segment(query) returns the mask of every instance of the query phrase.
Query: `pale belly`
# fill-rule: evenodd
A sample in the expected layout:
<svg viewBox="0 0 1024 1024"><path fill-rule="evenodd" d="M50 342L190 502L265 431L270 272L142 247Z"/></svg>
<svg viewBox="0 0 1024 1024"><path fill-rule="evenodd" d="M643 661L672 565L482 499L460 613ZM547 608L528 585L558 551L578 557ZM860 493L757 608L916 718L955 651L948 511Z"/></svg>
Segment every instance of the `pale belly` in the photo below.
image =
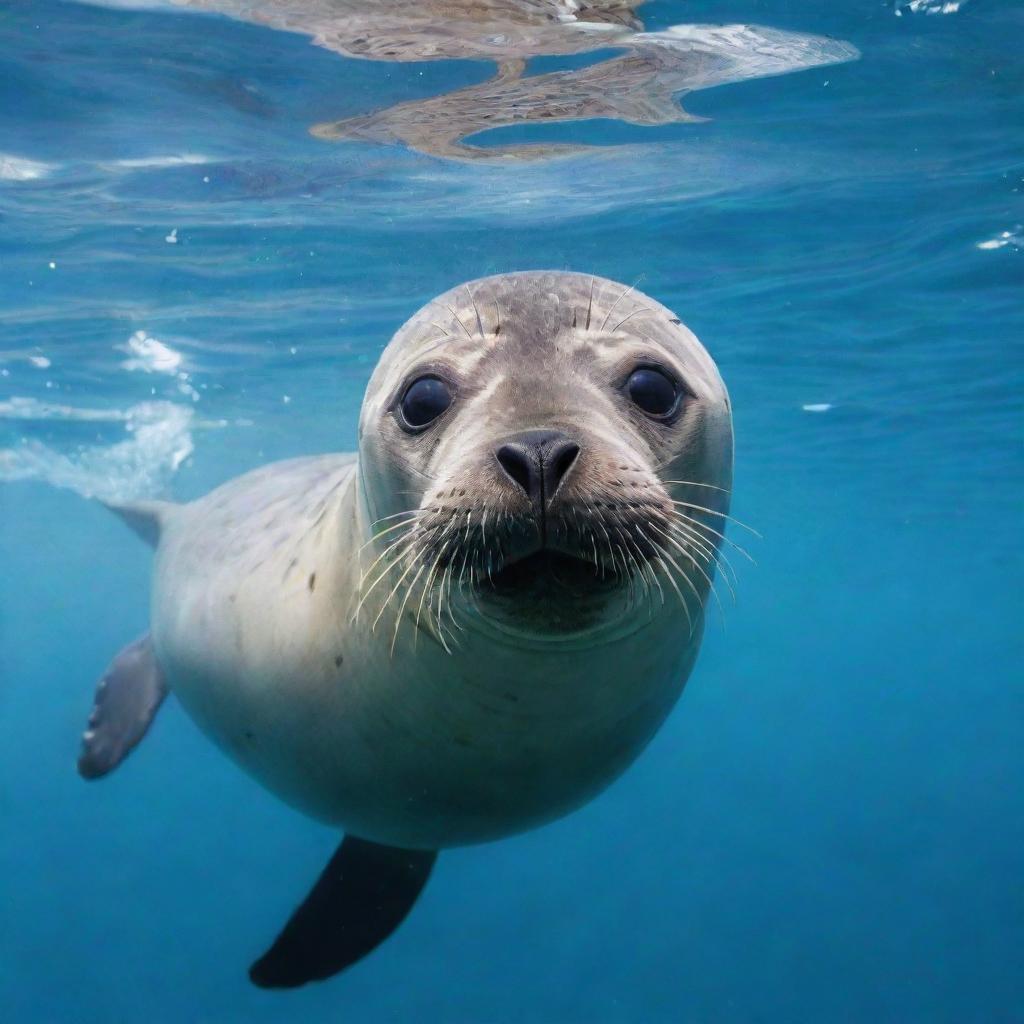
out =
<svg viewBox="0 0 1024 1024"><path fill-rule="evenodd" d="M374 841L410 847L436 848L495 839L549 821L581 805L614 779L642 750L680 694L698 645L672 621L654 625L592 651L527 649L472 635L451 655L424 635L391 651L391 629L372 631L366 616L353 623L355 545L336 524L355 520L345 504L353 490L345 465L301 465L269 487L239 487L246 477L191 507L160 544L154 585L152 630L157 655L175 694L206 733L267 788L306 813Z"/></svg>

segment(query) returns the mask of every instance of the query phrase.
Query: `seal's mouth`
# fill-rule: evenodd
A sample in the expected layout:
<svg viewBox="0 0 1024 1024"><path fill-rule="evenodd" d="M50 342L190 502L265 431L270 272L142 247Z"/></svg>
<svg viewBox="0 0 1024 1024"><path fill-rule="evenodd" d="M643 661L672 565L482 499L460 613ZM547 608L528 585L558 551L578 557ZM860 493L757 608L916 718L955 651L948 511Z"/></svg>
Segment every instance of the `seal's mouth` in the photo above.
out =
<svg viewBox="0 0 1024 1024"><path fill-rule="evenodd" d="M511 629L518 635L552 638L583 634L609 623L610 610L625 581L606 566L578 554L542 547L509 559L496 570L477 581L475 606L482 618L505 629Z"/></svg>
<svg viewBox="0 0 1024 1024"><path fill-rule="evenodd" d="M493 574L490 580L494 592L502 598L529 597L536 591L549 591L553 590L574 592L593 591L595 587L614 586L617 581L605 571L583 557L545 548L541 548L522 557L505 562L499 571Z"/></svg>

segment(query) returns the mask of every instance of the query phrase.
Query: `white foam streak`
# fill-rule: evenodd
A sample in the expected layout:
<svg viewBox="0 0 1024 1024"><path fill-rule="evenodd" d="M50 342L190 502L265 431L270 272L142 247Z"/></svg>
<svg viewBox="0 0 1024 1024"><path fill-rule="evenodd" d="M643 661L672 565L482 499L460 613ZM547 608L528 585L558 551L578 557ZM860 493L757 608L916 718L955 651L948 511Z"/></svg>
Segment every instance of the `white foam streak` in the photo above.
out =
<svg viewBox="0 0 1024 1024"><path fill-rule="evenodd" d="M122 368L131 371L154 372L174 375L178 373L183 360L181 353L157 339L149 336L143 331L136 331L123 346L117 347L133 357L120 363Z"/></svg>
<svg viewBox="0 0 1024 1024"><path fill-rule="evenodd" d="M174 155L156 155L145 157L121 159L110 161L101 162L98 166L109 169L153 169L206 164L212 161L211 157L200 154L187 153Z"/></svg>
<svg viewBox="0 0 1024 1024"><path fill-rule="evenodd" d="M4 401L0 401L0 419L17 420L28 422L34 421L53 420L88 422L120 422L127 419L128 413L118 410L101 410L85 409L54 403L44 403L32 398L16 396Z"/></svg>
<svg viewBox="0 0 1024 1024"><path fill-rule="evenodd" d="M182 368L183 358L182 354L166 344L140 330L134 333L125 345L116 347L120 350L126 352L132 357L120 364L124 370L150 373L160 373L176 378L179 392L187 396L194 402L198 402L200 397L191 382L190 375Z"/></svg>
<svg viewBox="0 0 1024 1024"><path fill-rule="evenodd" d="M0 482L34 480L69 489L85 497L109 500L131 500L160 494L173 474L193 451L192 429L193 409L168 402L145 402L123 410L100 410L42 403L29 398L14 398L0 404L0 417L11 419L124 423L125 439L110 445L81 445L72 453L66 454L38 441L25 441L17 447L0 450Z"/></svg>
<svg viewBox="0 0 1024 1024"><path fill-rule="evenodd" d="M653 44L681 51L707 52L716 58L687 82L687 90L694 90L721 83L783 74L798 70L856 60L861 55L856 47L847 42L828 37L789 32L752 24L680 24L660 32L642 33L630 40L632 45Z"/></svg>
<svg viewBox="0 0 1024 1024"><path fill-rule="evenodd" d="M957 13L969 0L895 0L894 12L897 17L901 17L905 11L910 14L943 15Z"/></svg>
<svg viewBox="0 0 1024 1024"><path fill-rule="evenodd" d="M1017 225L1013 231L1008 230L1001 232L995 237L976 243L976 248L982 250L995 250L1009 246L1018 250L1024 250L1024 237L1021 233L1021 226Z"/></svg>
<svg viewBox="0 0 1024 1024"><path fill-rule="evenodd" d="M55 169L56 165L8 154L0 153L0 181L25 182L47 177Z"/></svg>

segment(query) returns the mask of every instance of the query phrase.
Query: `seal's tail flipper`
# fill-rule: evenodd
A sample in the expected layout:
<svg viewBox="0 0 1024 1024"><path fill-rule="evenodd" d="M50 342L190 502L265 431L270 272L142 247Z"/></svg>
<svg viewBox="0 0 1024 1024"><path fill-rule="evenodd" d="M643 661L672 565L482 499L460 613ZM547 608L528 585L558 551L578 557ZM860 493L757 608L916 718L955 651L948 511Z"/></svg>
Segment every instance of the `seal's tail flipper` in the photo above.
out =
<svg viewBox="0 0 1024 1024"><path fill-rule="evenodd" d="M428 879L437 855L436 851L415 851L386 846L349 836L345 838L304 902L299 906L269 951L250 968L249 977L258 986L266 988L290 988L327 978L360 960L388 937L406 917Z"/></svg>
<svg viewBox="0 0 1024 1024"><path fill-rule="evenodd" d="M175 503L162 501L113 502L104 500L103 504L122 519L132 530L153 547L157 545L162 529L173 510L179 507Z"/></svg>
<svg viewBox="0 0 1024 1024"><path fill-rule="evenodd" d="M117 767L142 739L167 693L167 687L155 658L149 634L147 633L119 652L98 684L87 728L83 735L78 771L85 779L94 779L104 776Z"/></svg>

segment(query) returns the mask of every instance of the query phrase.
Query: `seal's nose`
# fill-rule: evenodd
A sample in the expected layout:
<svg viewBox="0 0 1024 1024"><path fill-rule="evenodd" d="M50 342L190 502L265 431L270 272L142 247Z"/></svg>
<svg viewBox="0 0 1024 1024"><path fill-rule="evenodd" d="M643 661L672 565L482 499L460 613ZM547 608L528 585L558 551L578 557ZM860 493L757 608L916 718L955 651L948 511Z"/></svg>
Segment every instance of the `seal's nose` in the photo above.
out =
<svg viewBox="0 0 1024 1024"><path fill-rule="evenodd" d="M495 450L495 456L505 473L526 495L535 504L543 509L554 497L560 484L576 460L580 452L579 446L563 433L553 430L541 429L527 431L511 436Z"/></svg>

